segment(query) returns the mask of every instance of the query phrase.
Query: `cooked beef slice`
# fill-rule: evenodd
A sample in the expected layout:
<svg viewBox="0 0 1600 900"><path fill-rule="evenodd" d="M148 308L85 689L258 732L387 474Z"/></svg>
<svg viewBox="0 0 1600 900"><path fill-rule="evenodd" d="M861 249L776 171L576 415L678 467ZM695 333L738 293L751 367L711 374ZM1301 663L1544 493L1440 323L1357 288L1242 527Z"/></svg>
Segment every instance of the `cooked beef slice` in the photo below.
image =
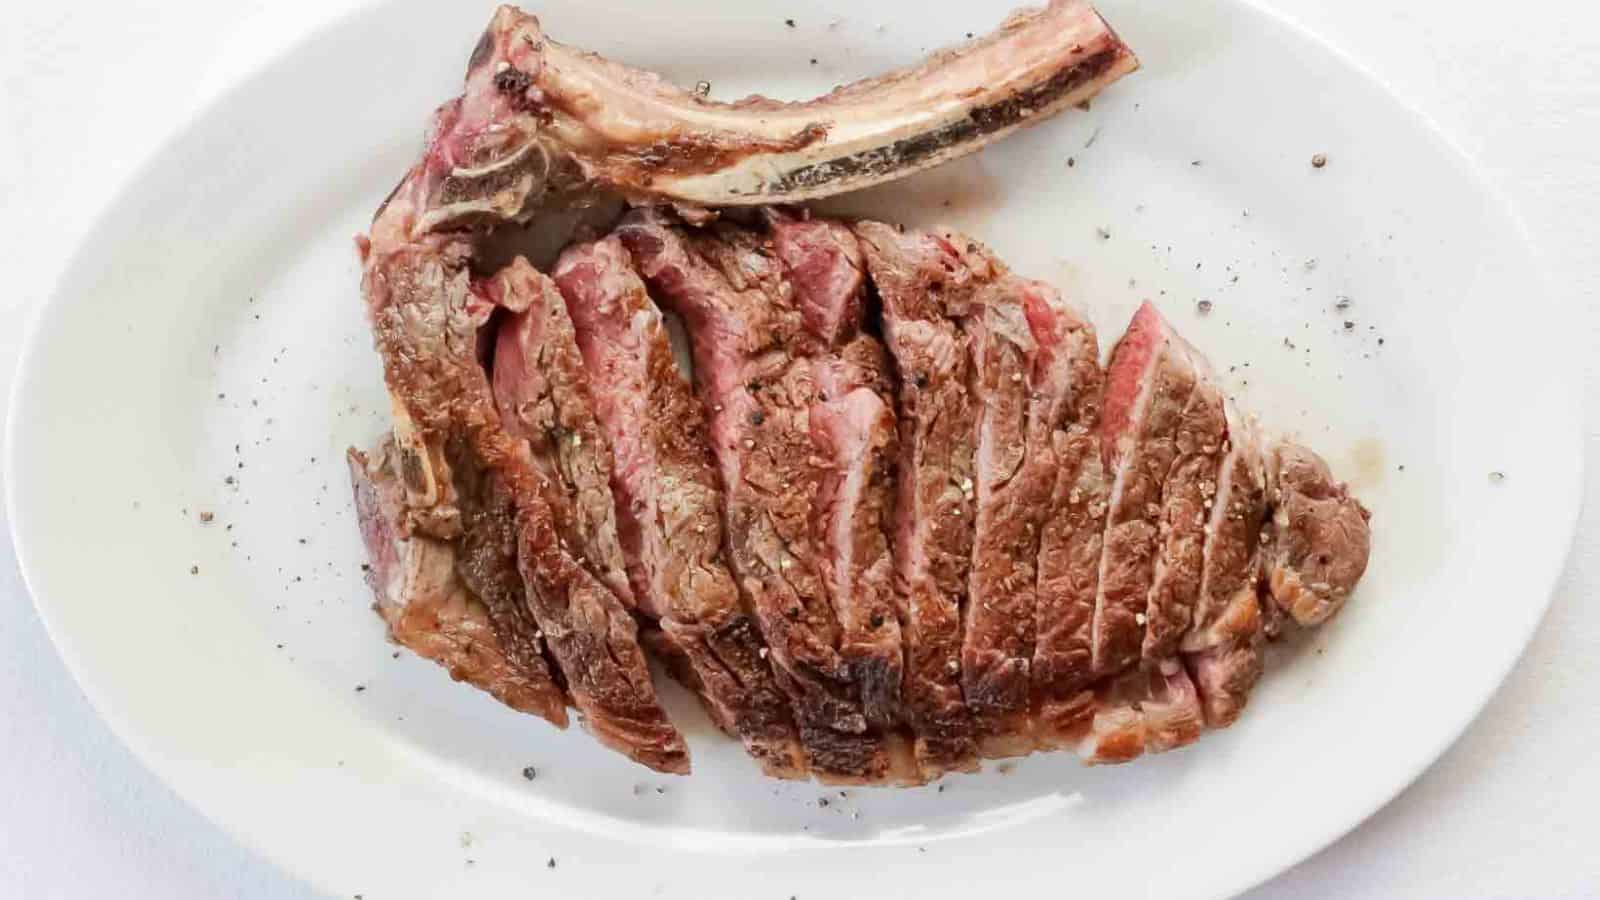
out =
<svg viewBox="0 0 1600 900"><path fill-rule="evenodd" d="M467 265L470 249L450 237L417 233L430 163L426 159L401 183L380 212L364 250L363 294L391 397L408 526L433 536L460 540L462 578L486 603L503 647L537 647L542 639L558 663L586 726L608 745L644 764L667 771L687 771L687 748L656 702L631 618L615 597L560 545L547 490L526 442L512 437L502 425L478 351L479 333L493 309L493 301L471 288ZM485 593L484 584L505 585L505 544L515 546L517 567L523 582L523 603Z"/></svg>
<svg viewBox="0 0 1600 900"><path fill-rule="evenodd" d="M1216 424L1209 421L1214 391L1203 385L1187 348L1150 303L1141 305L1124 336L1118 341L1107 370L1101 430L1103 460L1112 480L1092 633L1092 662L1097 675L1112 675L1141 661L1153 599L1162 622L1156 638L1160 644L1175 643L1186 624L1198 580L1203 530L1205 484L1215 477L1215 452L1220 448L1220 404L1216 410ZM1163 657L1145 657L1146 666Z"/></svg>
<svg viewBox="0 0 1600 900"><path fill-rule="evenodd" d="M1267 581L1274 603L1301 626L1320 625L1339 610L1366 569L1370 552L1370 513L1349 493L1346 485L1334 479L1326 463L1310 449L1285 440L1274 445L1268 453L1267 474L1272 515L1267 531L1268 546L1264 554Z"/></svg>
<svg viewBox="0 0 1600 900"><path fill-rule="evenodd" d="M1177 453L1162 488L1159 544L1147 606L1142 658L1146 665L1173 658L1192 620L1201 580L1207 518L1214 503L1226 429L1223 395L1206 359L1168 326L1168 337L1175 364L1186 365L1193 374L1194 386L1179 419L1175 438Z"/></svg>
<svg viewBox="0 0 1600 900"><path fill-rule="evenodd" d="M453 679L474 685L512 708L545 718L563 729L567 723L564 694L552 680L542 658L534 657L532 666L517 660L502 646L485 604L464 584L457 566L457 554L451 543L404 530L404 493L396 470L397 454L389 438L369 455L352 448L347 454L358 521L369 559L365 578L375 594L375 607L386 622L393 641L446 668Z"/></svg>
<svg viewBox="0 0 1600 900"><path fill-rule="evenodd" d="M725 491L725 525L734 576L756 614L780 683L793 701L802 746L813 774L825 781L868 782L889 778L894 763L884 737L869 727L855 668L841 650L842 629L829 599L819 545L812 526L812 512L822 477L810 431L810 407L818 399L814 367L806 357L821 345L808 331L767 239L733 226L700 232L670 224L651 212L626 218L616 232L658 299L684 319L691 343L697 390L708 415L712 450L718 462Z"/></svg>
<svg viewBox="0 0 1600 900"><path fill-rule="evenodd" d="M1032 671L1036 742L1043 748L1060 748L1076 742L1093 707L1088 687L1093 678L1090 631L1095 606L1109 486L1101 456L1099 422L1103 381L1096 332L1086 317L1067 303L1032 303L1027 306L1029 322L1041 347L1035 366L1036 378L1068 381L1067 404L1061 424L1051 430L1048 450L1053 482L1039 547L1035 614L1036 630Z"/></svg>
<svg viewBox="0 0 1600 900"><path fill-rule="evenodd" d="M1090 764L1120 763L1131 761L1146 752L1160 753L1186 745L1198 739L1203 727L1203 718L1196 690L1182 666L1173 660L1152 668L1136 668L1101 683L1095 690L1095 705L1088 732L1077 745L1080 757Z"/></svg>
<svg viewBox="0 0 1600 900"><path fill-rule="evenodd" d="M905 232L875 223L859 224L884 307L885 328L902 374L902 407L917 405L930 372L963 378L958 396L971 434L958 446L972 457L954 465L960 481L932 472L951 493L954 516L937 516L935 521L959 518L970 503L974 522L964 590L952 598L959 610L961 692L985 756L1006 756L1030 752L1035 746L1032 666L1037 648L1036 601L1043 530L1057 517L1052 505L1058 473L1057 443L1075 460L1096 447L1092 433L1079 421L1085 410L1095 409L1100 382L1092 328L1048 286L1014 276L982 244L949 230ZM929 358L929 340L958 339L968 358L964 368L954 370ZM915 494L918 462L903 459L902 490ZM916 525L908 533L908 561L915 565ZM1057 531L1056 565L1062 564L1060 544L1078 536ZM1079 389L1074 376L1087 379Z"/></svg>
<svg viewBox="0 0 1600 900"><path fill-rule="evenodd" d="M611 486L613 462L608 442L597 420L570 316L555 283L520 257L476 287L490 302L513 312L498 327L493 354L492 389L505 431L531 445L531 457L545 486L558 533L589 569L628 608L636 605L619 541Z"/></svg>
<svg viewBox="0 0 1600 900"><path fill-rule="evenodd" d="M399 476L403 509L399 516L401 534L449 542L457 557L456 568L465 585L483 602L502 650L527 678L548 680L552 677L543 655L544 643L516 566L515 509L508 482L493 471L511 440L500 430L485 376L474 355L478 330L490 315L490 306L470 291L463 247L441 237L412 240L404 227L407 205L399 201L415 194L409 178L374 224L373 239L365 254L362 288L376 344L383 359L393 409L394 470Z"/></svg>
<svg viewBox="0 0 1600 900"><path fill-rule="evenodd" d="M906 664L903 697L908 721L914 731L916 760L923 777L976 769L977 743L961 685L962 605L967 595L971 563L974 513L974 460L979 404L971 389L973 363L969 337L952 316L968 312L975 279L953 250L933 235L866 220L853 226L865 256L867 270L882 302L883 332L901 381L897 407L899 455L892 535L896 601L899 605Z"/></svg>
<svg viewBox="0 0 1600 900"><path fill-rule="evenodd" d="M722 494L710 448L706 443L704 414L675 362L664 322L618 238L568 247L552 271L573 322L596 415L613 452L612 484L620 539L630 581L641 610L660 626L648 643L682 679L694 687L715 723L742 742L767 774L786 779L806 774L785 696L776 685L756 623L744 607L726 560L721 516Z"/></svg>
<svg viewBox="0 0 1600 900"><path fill-rule="evenodd" d="M530 608L588 728L600 740L645 765L666 772L688 772L687 746L659 706L635 623L623 598L632 599L614 529L614 507L609 488L610 452L589 407L579 353L563 301L552 283L521 259L472 289L484 304L501 305L514 312L496 341L496 351L507 350L494 375L494 429L482 429L494 445L485 470L491 480L509 487L518 562ZM476 388L488 395L489 381L480 367ZM464 451L465 462L476 456Z"/></svg>
<svg viewBox="0 0 1600 900"><path fill-rule="evenodd" d="M604 744L655 770L687 775L689 766L688 748L659 705L633 618L612 592L589 571L565 545L548 510L540 510L535 499L518 516L519 568L528 587L532 608L588 730ZM527 446L514 447L513 453L528 454Z"/></svg>
<svg viewBox="0 0 1600 900"><path fill-rule="evenodd" d="M1051 286L1013 276L981 244L947 231L942 236L984 285L962 323L971 337L974 399L980 404L975 451L976 514L972 570L964 613L962 668L964 695L976 718L984 756L1016 755L1034 750L1032 663L1037 649L1039 558L1044 528L1059 517L1053 502L1059 466L1056 454L1058 441L1080 451L1093 446L1079 421L1079 403L1092 409L1098 403L1080 396L1083 389L1098 393L1100 383L1092 328L1087 343L1081 340L1088 323ZM1079 387L1073 380L1087 371L1087 383ZM1051 619L1045 625L1053 630L1060 624Z"/></svg>
<svg viewBox="0 0 1600 900"><path fill-rule="evenodd" d="M1266 483L1259 438L1230 402L1226 404L1228 434L1214 498L1205 529L1206 537L1199 593L1191 628L1182 640L1183 658L1200 696L1207 727L1224 728L1238 717L1263 669L1263 619L1256 591L1260 574L1259 537L1266 512Z"/></svg>
<svg viewBox="0 0 1600 900"><path fill-rule="evenodd" d="M900 722L903 661L901 630L893 594L892 567L887 531L892 516L896 428L889 360L880 342L862 331L864 281L861 253L854 236L839 222L795 219L775 212L768 216L770 241L801 313L801 321L819 345L810 356L816 393L809 411L809 432L821 471L812 505L812 531L822 551L818 561L841 631L840 651L853 668L868 722L881 729L890 729Z"/></svg>

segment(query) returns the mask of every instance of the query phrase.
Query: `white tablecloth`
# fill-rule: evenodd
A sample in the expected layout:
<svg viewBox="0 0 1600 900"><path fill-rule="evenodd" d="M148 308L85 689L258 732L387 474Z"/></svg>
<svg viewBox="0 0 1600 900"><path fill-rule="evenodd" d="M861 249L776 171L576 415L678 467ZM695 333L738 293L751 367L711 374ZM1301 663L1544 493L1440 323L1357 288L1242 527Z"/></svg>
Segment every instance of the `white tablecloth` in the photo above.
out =
<svg viewBox="0 0 1600 900"><path fill-rule="evenodd" d="M1548 616L1510 679L1461 741L1416 784L1350 836L1250 895L1257 898L1385 897L1600 897L1600 766L1593 761L1600 734L1600 508L1592 478L1577 543ZM351 0L264 3L134 0L46 4L17 2L0 19L0 391L8 395L22 320L47 293L92 210L195 107L285 41L350 6ZM1600 7L1568 0L1527 0L1511 6L1474 0L1263 0L1331 40L1431 118L1487 170L1526 218L1562 293L1588 307L1600 297ZM0 898L309 898L315 895L219 832L138 765L93 714L49 644L20 582L8 541L0 542ZM1589 464L1600 470L1596 369L1588 365Z"/></svg>

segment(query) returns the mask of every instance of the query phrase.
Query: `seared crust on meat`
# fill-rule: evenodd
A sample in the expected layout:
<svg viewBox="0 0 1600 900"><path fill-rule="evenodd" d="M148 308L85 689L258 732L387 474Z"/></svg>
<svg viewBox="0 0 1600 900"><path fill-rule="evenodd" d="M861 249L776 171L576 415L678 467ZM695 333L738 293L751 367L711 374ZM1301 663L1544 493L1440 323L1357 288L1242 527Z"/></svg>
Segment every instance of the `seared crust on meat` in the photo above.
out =
<svg viewBox="0 0 1600 900"><path fill-rule="evenodd" d="M838 222L794 218L771 210L766 217L772 247L801 314L802 323L817 345L810 353L817 393L809 409L809 430L820 471L812 508L812 524L825 584L841 629L841 652L853 670L867 721L879 729L892 729L900 723L903 662L901 626L893 596L892 565L887 532L893 513L893 463L897 451L892 379L887 354L878 340L862 332L863 261L854 235Z"/></svg>
<svg viewBox="0 0 1600 900"><path fill-rule="evenodd" d="M869 727L855 667L841 650L843 632L828 593L811 514L821 481L810 429L810 409L818 397L814 368L806 357L821 346L806 330L766 238L733 225L718 225L714 231L694 232L640 213L625 221L616 232L659 299L685 319L693 349L697 389L710 421L711 442L725 486L725 517L732 570L754 611L770 650L776 677L793 702L802 745L813 774L820 779L854 784L889 778L892 762L882 736Z"/></svg>
<svg viewBox="0 0 1600 900"><path fill-rule="evenodd" d="M531 673L526 663L513 659L500 642L486 605L463 583L452 544L417 533L406 534L403 528L404 504L392 439L386 439L369 455L352 448L347 453L357 514L368 556L366 579L375 594L375 607L388 626L391 639L446 668L453 679L477 686L511 708L545 718L563 729L567 723L565 695L551 680L541 658Z"/></svg>
<svg viewBox="0 0 1600 900"><path fill-rule="evenodd" d="M635 605L616 531L609 444L594 415L571 320L555 284L520 257L476 288L489 302L517 312L499 329L492 383L504 433L515 445L505 467L523 473L539 496L520 498L517 523L518 559L535 615L588 727L603 742L660 771L687 773L687 747L659 706L629 608Z"/></svg>
<svg viewBox="0 0 1600 900"><path fill-rule="evenodd" d="M559 535L581 555L584 565L629 609L637 605L625 570L611 490L612 460L608 441L596 418L571 319L554 282L520 257L478 285L476 289L495 305L514 311L498 328L491 383L502 423L511 435L530 444L531 458L543 481Z"/></svg>
<svg viewBox="0 0 1600 900"><path fill-rule="evenodd" d="M1037 332L1049 334L1052 340L1040 342L1051 350L1041 361L1042 368L1060 371L1071 385L1063 425L1051 430L1049 450L1053 477L1049 508L1040 540L1035 618L1036 632L1032 671L1036 741L1044 749L1066 746L1078 739L1092 705L1086 689L1092 680L1091 627L1097 590L1109 485L1101 457L1099 421L1103 379L1096 332L1085 316L1067 305L1041 306L1029 314Z"/></svg>
<svg viewBox="0 0 1600 900"><path fill-rule="evenodd" d="M1268 455L1267 475L1273 511L1268 536L1269 548L1265 554L1267 580L1274 602L1300 626L1319 625L1337 613L1365 571L1371 549L1370 512L1348 493L1347 485L1334 479L1325 461L1306 447L1285 440L1273 446Z"/></svg>
<svg viewBox="0 0 1600 900"><path fill-rule="evenodd" d="M596 416L607 435L615 460L612 477L622 549L639 608L659 625L648 643L699 695L716 724L741 740L770 776L793 778L806 774L786 699L776 686L757 627L743 606L724 554L721 509L723 496L705 434L705 418L685 378L677 369L664 323L620 241L615 236L567 249L552 272L574 323Z"/></svg>
<svg viewBox="0 0 1600 900"><path fill-rule="evenodd" d="M967 334L946 315L948 304L960 304L970 292L971 272L949 260L949 252L929 234L904 231L888 224L863 221L853 225L882 305L885 338L901 379L898 402L899 454L893 537L896 593L903 629L906 662L903 695L908 721L915 736L914 753L920 771L925 778L976 768L977 743L961 685L961 605L967 594L972 548L974 450L978 406L970 391L972 361Z"/></svg>
<svg viewBox="0 0 1600 900"><path fill-rule="evenodd" d="M1264 622L1256 593L1260 574L1259 537L1267 507L1264 463L1255 429L1239 415L1230 402L1226 404L1228 439L1217 480L1217 491L1207 524L1202 575L1192 626L1182 640L1183 658L1199 692L1208 727L1220 728L1232 723L1242 711L1250 693L1263 670Z"/></svg>

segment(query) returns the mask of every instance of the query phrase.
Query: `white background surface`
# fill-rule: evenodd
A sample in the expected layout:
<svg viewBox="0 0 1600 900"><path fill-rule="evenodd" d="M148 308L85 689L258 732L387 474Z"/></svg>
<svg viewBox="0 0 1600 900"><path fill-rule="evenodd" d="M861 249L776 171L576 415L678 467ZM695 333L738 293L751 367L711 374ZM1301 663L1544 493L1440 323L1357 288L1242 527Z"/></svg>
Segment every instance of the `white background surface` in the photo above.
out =
<svg viewBox="0 0 1600 900"><path fill-rule="evenodd" d="M1600 707L1592 686L1600 676L1600 609L1588 601L1600 585L1600 521L1591 480L1578 542L1549 615L1509 681L1458 745L1410 790L1343 841L1257 891L1252 897L1600 897L1599 767L1592 764ZM36 5L5 14L0 30L0 242L6 277L0 292L0 388L8 389L22 320L48 293L60 265L101 201L179 123L231 80L298 34L348 7L345 3L84 2L57 7ZM1429 116L1484 168L1526 219L1552 271L1551 283L1573 303L1591 305L1600 286L1600 13L1587 4L1524 0L1513 12L1475 2L1417 2L1270 0L1273 5L1341 48ZM36 622L6 542L0 545L0 897L305 898L315 896L219 833L137 765L89 709ZM1600 467L1599 366L1588 364L1589 464ZM1387 702L1427 703L1398 686Z"/></svg>

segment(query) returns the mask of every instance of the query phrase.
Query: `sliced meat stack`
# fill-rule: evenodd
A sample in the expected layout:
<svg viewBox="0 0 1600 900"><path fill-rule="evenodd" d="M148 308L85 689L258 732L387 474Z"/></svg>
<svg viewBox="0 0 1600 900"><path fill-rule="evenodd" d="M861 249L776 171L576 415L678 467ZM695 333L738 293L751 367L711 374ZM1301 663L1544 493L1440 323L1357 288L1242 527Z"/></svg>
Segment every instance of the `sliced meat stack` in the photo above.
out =
<svg viewBox="0 0 1600 900"><path fill-rule="evenodd" d="M565 696L539 657L520 658L503 641L483 600L463 582L454 545L417 532L406 533L403 490L396 468L398 455L391 440L385 440L371 455L352 449L348 455L357 517L370 562L365 568L366 578L376 597L376 607L397 643L445 667L454 679L468 682L516 710L544 717L560 728L567 725Z"/></svg>
<svg viewBox="0 0 1600 900"><path fill-rule="evenodd" d="M1056 694L1073 638L1057 625L1058 613L1070 618L1072 557L1084 552L1067 544L1097 531L1102 511L1075 483L1087 458L1098 455L1091 429L1100 385L1095 335L1083 316L1046 285L1016 277L976 241L951 231L908 231L878 222L856 224L882 302L884 331L902 374L901 506L896 531L904 615L908 622L908 654L921 681L907 688L934 743L918 740L925 775L971 766L971 755L1008 756L1030 752L1040 741L1053 742L1036 723L1036 703ZM1048 583L1039 568L1047 526L1053 526ZM1057 503L1057 476L1063 465L1074 473ZM1050 595L1039 620L1041 585ZM1035 656L1046 654L1044 669L1035 674Z"/></svg>
<svg viewBox="0 0 1600 900"><path fill-rule="evenodd" d="M1366 568L1370 516L1313 452L1292 443L1266 444L1225 396L1205 359L1146 303L1101 368L1099 339L1086 314L1048 285L1013 274L986 246L953 231L822 219L786 204L881 182L955 156L1091 95L1135 66L1131 53L1086 4L1059 0L1010 18L992 35L807 103L716 103L547 38L533 18L504 6L473 50L463 94L437 110L425 153L381 207L361 248L364 299L390 394L394 433L349 461L372 591L393 639L509 705L565 727L568 703L601 743L659 772L687 773L688 747L659 704L646 653L697 695L712 720L773 776L855 784L919 784L992 758L1070 747L1095 764L1178 748L1237 719L1263 670L1265 641L1281 627L1314 627L1340 610ZM519 257L501 268L483 237L499 225L524 225L543 208L618 193L634 206L608 233L569 246L547 275ZM669 314L687 331L693 377L675 362Z"/></svg>
<svg viewBox="0 0 1600 900"><path fill-rule="evenodd" d="M732 569L769 645L776 676L793 702L801 743L813 774L831 782L870 782L892 777L899 767L887 727L897 719L901 663L898 622L887 589L888 560L880 520L890 486L885 450L893 438L893 417L879 392L886 383L875 346L858 342L858 324L846 318L860 300L836 295L861 289L860 277L816 268L853 265L847 251L825 245L826 235L793 233L801 225L778 220L773 226L802 277L797 282L781 257L772 233L724 222L700 231L653 214L631 216L615 232L660 300L684 319L691 337L697 390L708 415L710 441L726 490L724 511Z"/></svg>
<svg viewBox="0 0 1600 900"><path fill-rule="evenodd" d="M884 336L900 373L898 484L893 527L896 594L904 628L906 671L903 695L907 721L915 735L916 766L927 777L976 767L977 737L962 688L962 607L967 594L973 542L974 500L974 446L979 408L971 394L970 339L948 312L968 308L970 272L956 265L946 248L931 235L865 221L855 228L881 302Z"/></svg>
<svg viewBox="0 0 1600 900"><path fill-rule="evenodd" d="M681 678L695 688L717 726L741 740L767 773L777 777L799 777L805 773L787 703L778 690L766 662L767 648L737 589L724 553L721 488L705 432L705 419L675 361L662 314L652 302L618 237L571 247L561 257L553 272L574 323L595 412L613 453L612 485L627 572L641 610L661 629L653 645ZM497 370L507 364L503 348L496 361Z"/></svg>
<svg viewBox="0 0 1600 900"><path fill-rule="evenodd" d="M611 455L593 411L583 366L566 306L554 283L521 258L476 288L491 302L514 313L500 328L495 346L493 388L504 431L513 438L516 458L528 461L539 496L521 498L529 512L520 516L518 563L529 589L529 604L587 726L600 740L661 771L688 771L688 757L683 740L660 709L630 609L636 605L623 566L610 487Z"/></svg>

